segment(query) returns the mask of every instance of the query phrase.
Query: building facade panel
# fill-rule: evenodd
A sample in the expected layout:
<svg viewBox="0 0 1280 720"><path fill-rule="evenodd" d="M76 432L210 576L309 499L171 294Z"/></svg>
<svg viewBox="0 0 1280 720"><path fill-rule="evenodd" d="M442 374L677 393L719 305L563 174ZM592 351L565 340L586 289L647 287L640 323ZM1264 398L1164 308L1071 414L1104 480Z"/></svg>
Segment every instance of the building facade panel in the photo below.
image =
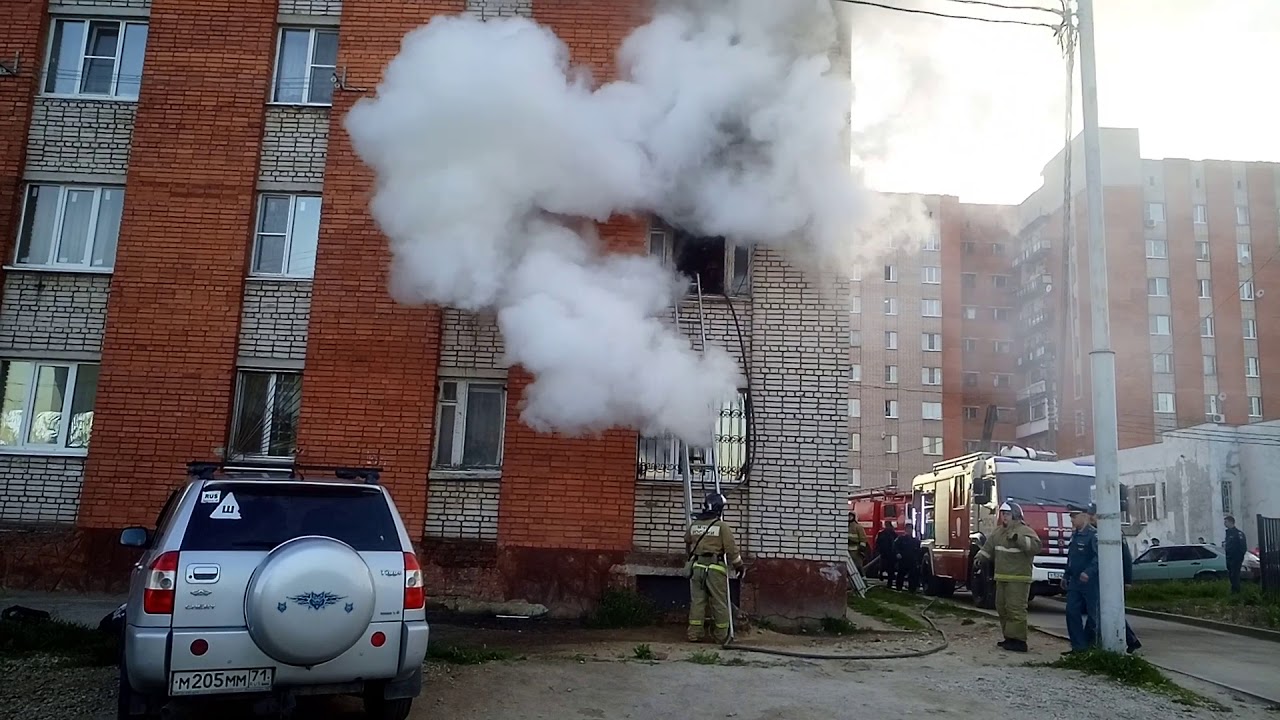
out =
<svg viewBox="0 0 1280 720"><path fill-rule="evenodd" d="M428 488L426 518L424 533L427 538L456 539L495 542L498 536L499 497L500 493L498 480L458 481L430 481Z"/></svg>
<svg viewBox="0 0 1280 720"><path fill-rule="evenodd" d="M239 353L242 357L305 361L312 290L310 282L274 281L251 279L246 282L240 322Z"/></svg>
<svg viewBox="0 0 1280 720"><path fill-rule="evenodd" d="M35 102L28 139L26 168L28 172L50 172L124 176L128 168L131 144L138 106L132 102L71 99L40 97Z"/></svg>
<svg viewBox="0 0 1280 720"><path fill-rule="evenodd" d="M101 274L73 274L12 271L6 274L0 308L0 351L63 353L101 353L111 281L110 276Z"/></svg>
<svg viewBox="0 0 1280 720"><path fill-rule="evenodd" d="M0 455L0 523L43 524L71 525L76 522L85 460L81 457L71 457Z"/></svg>
<svg viewBox="0 0 1280 720"><path fill-rule="evenodd" d="M287 15L341 16L343 11L343 0L279 0L279 14Z"/></svg>
<svg viewBox="0 0 1280 720"><path fill-rule="evenodd" d="M494 315L490 313L471 313L451 308L443 309L440 365L459 369L496 370L505 368L504 357L504 343Z"/></svg>
<svg viewBox="0 0 1280 720"><path fill-rule="evenodd" d="M267 109L266 124L262 141L259 180L263 183L323 183L327 151L329 139L330 109L325 107L272 106Z"/></svg>
<svg viewBox="0 0 1280 720"><path fill-rule="evenodd" d="M1272 163L1251 163L1248 169L1251 245L1253 253L1253 277L1257 290L1263 293L1254 304L1257 328L1257 339L1252 341L1256 349L1255 356L1259 358L1259 381L1263 415L1266 420L1280 417L1280 263L1271 262L1272 255L1280 252L1280 183L1277 178L1280 167Z"/></svg>
<svg viewBox="0 0 1280 720"><path fill-rule="evenodd" d="M1240 297L1241 282L1236 242L1237 208L1235 201L1235 182L1230 162L1208 161L1204 163L1207 198L1208 237L1210 248L1213 304L1210 311L1213 321L1212 333L1216 352L1220 396L1222 394L1222 413L1230 424L1248 423L1248 402L1244 383L1245 368L1242 337L1243 320Z"/></svg>

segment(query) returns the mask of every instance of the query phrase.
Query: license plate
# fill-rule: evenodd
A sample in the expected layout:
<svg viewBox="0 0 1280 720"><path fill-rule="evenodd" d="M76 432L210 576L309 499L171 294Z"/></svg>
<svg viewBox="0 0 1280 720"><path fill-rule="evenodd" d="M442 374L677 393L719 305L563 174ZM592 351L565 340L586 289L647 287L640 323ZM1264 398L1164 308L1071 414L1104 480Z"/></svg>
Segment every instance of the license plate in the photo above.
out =
<svg viewBox="0 0 1280 720"><path fill-rule="evenodd" d="M1049 572L1048 575L1049 580L1061 580L1063 576L1063 572Z"/></svg>
<svg viewBox="0 0 1280 720"><path fill-rule="evenodd" d="M272 688L274 676L274 668L258 668L232 670L175 672L171 674L171 685L170 694L174 696L268 691Z"/></svg>

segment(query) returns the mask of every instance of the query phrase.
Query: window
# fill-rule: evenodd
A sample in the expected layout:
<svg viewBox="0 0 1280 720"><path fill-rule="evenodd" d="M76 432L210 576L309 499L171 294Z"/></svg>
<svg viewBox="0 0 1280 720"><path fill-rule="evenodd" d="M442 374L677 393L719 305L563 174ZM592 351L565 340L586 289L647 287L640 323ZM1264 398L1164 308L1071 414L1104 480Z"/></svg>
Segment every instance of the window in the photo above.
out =
<svg viewBox="0 0 1280 720"><path fill-rule="evenodd" d="M1015 409L1008 407L998 407L996 411L996 418L997 422L1006 423L1014 421L1015 417Z"/></svg>
<svg viewBox="0 0 1280 720"><path fill-rule="evenodd" d="M850 433L850 450L853 452L860 452L861 448L861 434L857 432Z"/></svg>
<svg viewBox="0 0 1280 720"><path fill-rule="evenodd" d="M854 468L850 470L850 481L849 483L851 487L861 487L860 476L860 469Z"/></svg>
<svg viewBox="0 0 1280 720"><path fill-rule="evenodd" d="M961 277L962 283L962 288L967 289L971 289L976 288L976 281L977 277L976 273L962 273Z"/></svg>
<svg viewBox="0 0 1280 720"><path fill-rule="evenodd" d="M963 375L963 385L966 387L977 387L979 383L979 373L975 372L965 372Z"/></svg>
<svg viewBox="0 0 1280 720"><path fill-rule="evenodd" d="M898 384L898 366L894 365L886 365L884 372L884 381L888 384Z"/></svg>
<svg viewBox="0 0 1280 720"><path fill-rule="evenodd" d="M50 185L30 185L27 191L15 259L16 265L60 269L111 269L114 263L124 202L124 188Z"/></svg>
<svg viewBox="0 0 1280 720"><path fill-rule="evenodd" d="M289 195L265 195L260 196L258 225L251 273L256 276L276 276L309 278L314 275L321 209L321 198L317 196Z"/></svg>
<svg viewBox="0 0 1280 720"><path fill-rule="evenodd" d="M922 351L942 351L942 337L941 333L922 333Z"/></svg>
<svg viewBox="0 0 1280 720"><path fill-rule="evenodd" d="M1164 277L1154 277L1148 279L1148 295L1154 297L1167 297L1169 293L1169 279Z"/></svg>
<svg viewBox="0 0 1280 720"><path fill-rule="evenodd" d="M246 371L239 372L229 450L232 458L292 458L296 452L298 418L301 406L302 374L294 372Z"/></svg>
<svg viewBox="0 0 1280 720"><path fill-rule="evenodd" d="M1237 254L1238 262L1242 264L1246 264L1251 261L1251 247L1250 243L1244 242L1237 242Z"/></svg>
<svg viewBox="0 0 1280 720"><path fill-rule="evenodd" d="M1249 417L1263 417L1262 402L1262 398L1259 396L1249 396Z"/></svg>
<svg viewBox="0 0 1280 720"><path fill-rule="evenodd" d="M1167 241L1158 239L1150 239L1146 241L1147 253L1147 258L1158 259L1164 259L1168 257L1168 250Z"/></svg>
<svg viewBox="0 0 1280 720"><path fill-rule="evenodd" d="M437 405L436 448L433 467L443 469L495 469L501 467L506 410L506 390L504 382L448 379L440 382Z"/></svg>
<svg viewBox="0 0 1280 720"><path fill-rule="evenodd" d="M941 268L936 266L924 266L922 269L922 284L941 284Z"/></svg>
<svg viewBox="0 0 1280 720"><path fill-rule="evenodd" d="M1209 415L1216 415L1222 413L1222 400L1216 395L1210 394L1205 396L1205 412Z"/></svg>
<svg viewBox="0 0 1280 720"><path fill-rule="evenodd" d="M99 97L136 101L139 94L148 28L146 23L96 19L56 19L53 24L44 88L45 94Z"/></svg>
<svg viewBox="0 0 1280 720"><path fill-rule="evenodd" d="M898 315L898 299L893 297L888 297L883 300L884 315L891 316Z"/></svg>
<svg viewBox="0 0 1280 720"><path fill-rule="evenodd" d="M993 386L997 388L1009 388L1012 384L1012 376L1008 374L996 373L993 377Z"/></svg>
<svg viewBox="0 0 1280 720"><path fill-rule="evenodd" d="M1009 276L1003 275L992 275L992 283L993 287L998 289L1007 287L1009 284Z"/></svg>
<svg viewBox="0 0 1280 720"><path fill-rule="evenodd" d="M861 339L861 334L860 330L850 330L850 343L851 347L861 347L862 344Z"/></svg>
<svg viewBox="0 0 1280 720"><path fill-rule="evenodd" d="M943 439L939 437L924 436L923 439L923 454L927 456L939 456L943 454Z"/></svg>
<svg viewBox="0 0 1280 720"><path fill-rule="evenodd" d="M1217 375L1216 359L1216 355L1203 355L1203 363L1204 375L1209 376Z"/></svg>
<svg viewBox="0 0 1280 720"><path fill-rule="evenodd" d="M849 399L848 407L849 417L853 418L857 418L861 417L860 404L860 399L855 398L853 399Z"/></svg>
<svg viewBox="0 0 1280 720"><path fill-rule="evenodd" d="M887 473L887 477L888 485L892 487L896 487L898 480L898 472L895 470L888 470Z"/></svg>
<svg viewBox="0 0 1280 720"><path fill-rule="evenodd" d="M892 350L898 349L898 333L895 331L886 331L884 337L885 349Z"/></svg>
<svg viewBox="0 0 1280 720"><path fill-rule="evenodd" d="M855 281L862 281L863 277L863 269L861 266L857 266L853 269L850 280Z"/></svg>
<svg viewBox="0 0 1280 720"><path fill-rule="evenodd" d="M1161 413L1171 413L1175 412L1174 393L1161 392L1155 394L1154 403L1154 412Z"/></svg>
<svg viewBox="0 0 1280 720"><path fill-rule="evenodd" d="M1149 317L1150 332L1154 335L1171 335L1171 321L1170 316L1164 315L1154 315Z"/></svg>
<svg viewBox="0 0 1280 720"><path fill-rule="evenodd" d="M1245 226L1249 225L1249 210L1248 206L1236 206L1236 221L1238 226Z"/></svg>
<svg viewBox="0 0 1280 720"><path fill-rule="evenodd" d="M1164 207L1163 203L1147 203L1146 210L1146 217L1149 222L1153 223L1160 222L1164 222L1165 218Z"/></svg>
<svg viewBox="0 0 1280 720"><path fill-rule="evenodd" d="M1203 299L1212 299L1212 288L1211 281L1207 279L1197 280L1198 290L1198 298Z"/></svg>
<svg viewBox="0 0 1280 720"><path fill-rule="evenodd" d="M942 420L942 403L926 401L922 403L922 419L927 420Z"/></svg>
<svg viewBox="0 0 1280 720"><path fill-rule="evenodd" d="M921 371L921 381L923 385L930 386L937 386L942 384L942 369L939 367L923 367Z"/></svg>
<svg viewBox="0 0 1280 720"><path fill-rule="evenodd" d="M90 441L99 371L98 365L41 361L13 361L0 361L4 392L2 421L0 425L0 448L51 453L68 452L79 454L86 451Z"/></svg>
<svg viewBox="0 0 1280 720"><path fill-rule="evenodd" d="M1202 318L1200 322L1200 333L1202 337L1214 337L1213 320L1212 316L1207 316L1209 317Z"/></svg>
<svg viewBox="0 0 1280 720"><path fill-rule="evenodd" d="M1193 206L1193 222L1196 224L1207 224L1207 209L1205 205L1201 204L1197 204Z"/></svg>
<svg viewBox="0 0 1280 720"><path fill-rule="evenodd" d="M852 364L850 372L850 381L854 383L859 383L862 379L862 366L859 364Z"/></svg>
<svg viewBox="0 0 1280 720"><path fill-rule="evenodd" d="M966 453L980 452L981 447L981 441L977 440L964 440L964 448Z"/></svg>
<svg viewBox="0 0 1280 720"><path fill-rule="evenodd" d="M1243 335L1244 339L1257 339L1257 327L1256 320L1252 319L1245 319L1243 322Z"/></svg>
<svg viewBox="0 0 1280 720"><path fill-rule="evenodd" d="M966 420L977 420L980 416L980 408L976 406L963 406L963 418Z"/></svg>
<svg viewBox="0 0 1280 720"><path fill-rule="evenodd" d="M1133 487L1134 507L1136 514L1133 520L1138 523L1149 523L1158 519L1157 508L1156 485L1152 484L1137 485Z"/></svg>
<svg viewBox="0 0 1280 720"><path fill-rule="evenodd" d="M1003 307L995 307L993 310L993 320L1001 322L1010 320L1011 310L1012 309Z"/></svg>
<svg viewBox="0 0 1280 720"><path fill-rule="evenodd" d="M1228 481L1221 482L1220 494L1222 506L1222 512L1224 515L1233 513L1232 492L1232 484Z"/></svg>
<svg viewBox="0 0 1280 720"><path fill-rule="evenodd" d="M339 34L337 30L314 28L283 28L280 33L272 101L276 103L319 105L331 105L334 87L332 78L336 67Z"/></svg>
<svg viewBox="0 0 1280 720"><path fill-rule="evenodd" d="M926 298L921 300L921 313L922 317L942 317L942 301L939 299L930 299Z"/></svg>
<svg viewBox="0 0 1280 720"><path fill-rule="evenodd" d="M963 315L964 319L969 320L976 320L978 315L978 308L973 306L965 306L963 309Z"/></svg>
<svg viewBox="0 0 1280 720"><path fill-rule="evenodd" d="M1075 421L1075 433L1076 437L1083 437L1086 433L1086 427L1085 413L1082 411L1076 411L1074 419Z"/></svg>
<svg viewBox="0 0 1280 720"><path fill-rule="evenodd" d="M1241 300L1251 301L1255 299L1254 283L1251 281L1245 281L1240 286L1239 291Z"/></svg>
<svg viewBox="0 0 1280 720"><path fill-rule="evenodd" d="M896 267L892 265L885 265L883 271L883 279L887 282L897 282L897 274Z"/></svg>
<svg viewBox="0 0 1280 720"><path fill-rule="evenodd" d="M1172 373L1172 355L1168 353L1161 353L1153 355L1153 371L1156 373Z"/></svg>
<svg viewBox="0 0 1280 720"><path fill-rule="evenodd" d="M884 417L890 419L895 419L899 417L899 400L884 400Z"/></svg>
<svg viewBox="0 0 1280 720"><path fill-rule="evenodd" d="M1260 365L1258 357L1246 357L1246 377L1256 378L1260 376Z"/></svg>
<svg viewBox="0 0 1280 720"><path fill-rule="evenodd" d="M1042 399L1032 403L1028 408L1029 412L1029 420L1033 422L1045 419L1048 415L1048 399ZM997 416L999 417L1000 408L997 408Z"/></svg>
<svg viewBox="0 0 1280 720"><path fill-rule="evenodd" d="M692 294L700 289L703 295L742 295L750 293L750 269L752 256L751 247L730 242L721 237L699 237L656 221L649 232L649 254L688 279L688 292Z"/></svg>
<svg viewBox="0 0 1280 720"><path fill-rule="evenodd" d="M942 248L940 235L936 232L932 232L926 237L922 248L926 251L941 251Z"/></svg>
<svg viewBox="0 0 1280 720"><path fill-rule="evenodd" d="M1209 243L1206 241L1196 241L1196 248L1197 260L1207 262L1210 260L1210 252Z"/></svg>
<svg viewBox="0 0 1280 720"><path fill-rule="evenodd" d="M852 296L851 301L851 314L861 314L862 310L862 300L861 296Z"/></svg>
<svg viewBox="0 0 1280 720"><path fill-rule="evenodd" d="M1005 254L1005 246L1000 243L991 243L991 254L997 256L1001 256Z"/></svg>
<svg viewBox="0 0 1280 720"><path fill-rule="evenodd" d="M998 354L1010 354L1012 351L1012 342L1007 340L996 340L993 344L994 352Z"/></svg>
<svg viewBox="0 0 1280 720"><path fill-rule="evenodd" d="M962 242L962 253L967 255L974 253L976 248L975 243L966 241L967 242Z"/></svg>
<svg viewBox="0 0 1280 720"><path fill-rule="evenodd" d="M887 454L895 454L899 452L898 445L898 435L894 434L887 434L884 439L884 452Z"/></svg>

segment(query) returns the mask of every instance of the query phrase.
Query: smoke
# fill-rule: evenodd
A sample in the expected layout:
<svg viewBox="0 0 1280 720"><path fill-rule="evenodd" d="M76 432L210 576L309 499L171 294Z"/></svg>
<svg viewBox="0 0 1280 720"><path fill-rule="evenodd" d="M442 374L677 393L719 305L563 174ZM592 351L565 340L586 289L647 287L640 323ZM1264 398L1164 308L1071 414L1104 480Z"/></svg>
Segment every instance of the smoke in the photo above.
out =
<svg viewBox="0 0 1280 720"><path fill-rule="evenodd" d="M742 379L735 361L719 347L696 353L684 336L662 319L684 291L686 282L648 256L608 254L588 223L624 214L657 216L692 233L777 248L794 264L812 270L849 267L859 255L851 239L865 206L844 145L851 97L846 68L834 68L828 54L836 39L836 22L829 0L686 0L660 3L652 21L631 33L618 52L620 80L597 87L586 71L570 66L568 49L551 31L521 17L484 22L462 17L438 17L406 36L375 95L356 104L345 121L356 151L377 175L371 214L391 242L391 292L399 302L496 310L510 361L532 372L522 419L534 429L584 435L622 424L652 435L669 433L693 444L708 443L720 408L735 395Z"/></svg>

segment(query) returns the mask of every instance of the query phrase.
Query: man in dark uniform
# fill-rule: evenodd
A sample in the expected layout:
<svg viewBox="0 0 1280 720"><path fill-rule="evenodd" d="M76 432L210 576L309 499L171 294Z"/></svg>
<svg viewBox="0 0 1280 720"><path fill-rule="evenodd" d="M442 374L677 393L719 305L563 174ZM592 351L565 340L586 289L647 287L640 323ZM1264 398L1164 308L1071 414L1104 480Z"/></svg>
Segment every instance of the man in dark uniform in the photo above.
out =
<svg viewBox="0 0 1280 720"><path fill-rule="evenodd" d="M1133 558L1127 542L1122 539L1121 543L1123 568L1123 582L1127 590L1132 583L1132 570ZM1142 647L1126 616L1125 624L1126 646L1126 652L1131 654ZM1098 630L1093 624L1094 618L1090 617L1086 622L1085 630L1088 637L1096 637ZM1091 525L1097 529L1096 505L1090 505L1088 510L1091 518Z"/></svg>
<svg viewBox="0 0 1280 720"><path fill-rule="evenodd" d="M894 547L897 537L892 521L885 521L883 529L878 534L876 538L876 548L879 561L879 574L888 582L893 582L896 568Z"/></svg>
<svg viewBox="0 0 1280 720"><path fill-rule="evenodd" d="M1084 507L1072 507L1071 516L1074 532L1069 545L1067 561L1063 582L1066 592L1066 621L1071 648L1068 653L1086 652L1094 643L1094 637L1085 627L1098 628L1098 546L1097 533L1091 523L1088 509Z"/></svg>
<svg viewBox="0 0 1280 720"><path fill-rule="evenodd" d="M1226 529L1225 541L1223 546L1232 595L1240 593L1241 568L1247 551L1247 539L1244 533L1236 527L1235 518L1228 514L1224 519L1224 525Z"/></svg>
<svg viewBox="0 0 1280 720"><path fill-rule="evenodd" d="M902 590L905 579L911 593L917 593L920 579L920 561L921 543L919 539L915 537L914 529L911 525L907 525L903 535L899 536L895 542L894 552L896 567L896 576L894 585L897 590Z"/></svg>

